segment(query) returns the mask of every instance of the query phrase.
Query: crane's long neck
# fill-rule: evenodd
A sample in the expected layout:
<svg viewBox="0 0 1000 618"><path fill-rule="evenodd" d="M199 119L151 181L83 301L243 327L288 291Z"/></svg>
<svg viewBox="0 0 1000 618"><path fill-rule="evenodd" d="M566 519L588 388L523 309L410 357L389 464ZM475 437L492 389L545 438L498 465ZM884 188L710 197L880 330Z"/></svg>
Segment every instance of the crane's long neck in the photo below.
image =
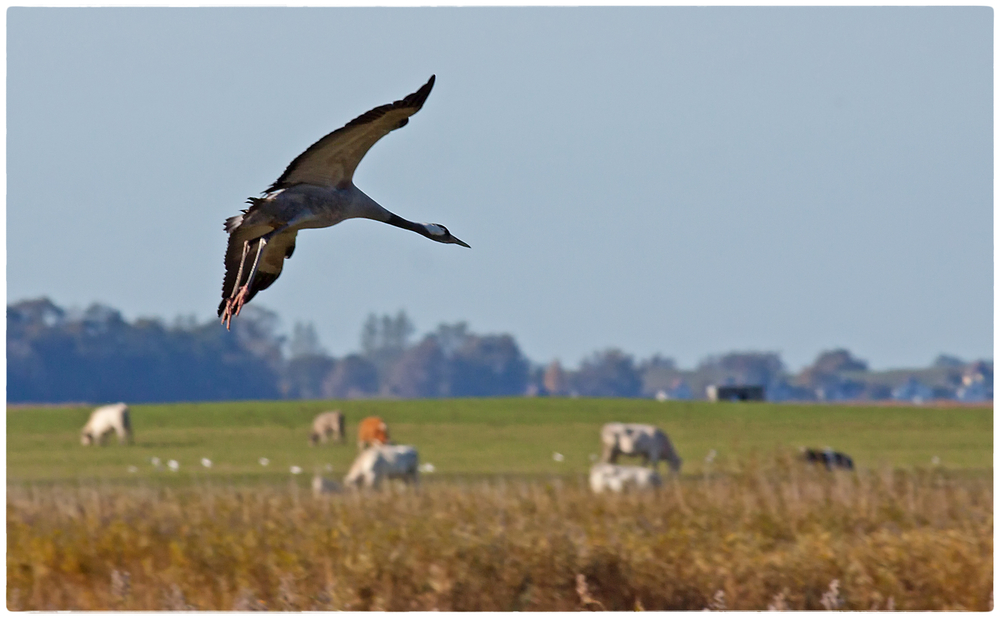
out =
<svg viewBox="0 0 1000 618"><path fill-rule="evenodd" d="M358 197L358 216L380 221L404 229L415 232L428 238L432 237L426 226L422 224L413 222L403 218L389 211L362 192L354 187Z"/></svg>
<svg viewBox="0 0 1000 618"><path fill-rule="evenodd" d="M397 227L415 232L424 236L429 237L431 236L424 225L407 220L390 212L388 218L384 222Z"/></svg>

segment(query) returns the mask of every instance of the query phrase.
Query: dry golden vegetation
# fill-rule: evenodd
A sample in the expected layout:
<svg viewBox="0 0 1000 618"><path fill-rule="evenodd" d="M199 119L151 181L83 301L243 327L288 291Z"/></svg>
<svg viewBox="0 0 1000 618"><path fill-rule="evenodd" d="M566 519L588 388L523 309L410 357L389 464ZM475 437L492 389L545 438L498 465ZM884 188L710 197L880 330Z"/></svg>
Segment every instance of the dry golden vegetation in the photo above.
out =
<svg viewBox="0 0 1000 618"><path fill-rule="evenodd" d="M939 471L869 470L830 473L781 455L759 465L747 460L740 469L670 481L656 494L593 496L580 476L531 481L504 479L424 483L420 488L315 496L299 484L246 486L206 483L174 488L142 481L127 485L7 485L8 609L400 610L751 609L988 609L992 607L993 555L992 478Z"/></svg>

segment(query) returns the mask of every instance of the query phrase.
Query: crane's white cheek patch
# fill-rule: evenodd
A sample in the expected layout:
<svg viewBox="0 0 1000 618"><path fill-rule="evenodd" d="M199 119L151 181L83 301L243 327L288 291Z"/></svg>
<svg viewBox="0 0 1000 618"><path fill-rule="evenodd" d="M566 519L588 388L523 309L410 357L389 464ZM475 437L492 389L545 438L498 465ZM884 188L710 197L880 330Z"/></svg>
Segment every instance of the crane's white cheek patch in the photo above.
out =
<svg viewBox="0 0 1000 618"><path fill-rule="evenodd" d="M430 234L434 236L443 236L445 233L445 229L439 225L433 224L425 224L425 227Z"/></svg>

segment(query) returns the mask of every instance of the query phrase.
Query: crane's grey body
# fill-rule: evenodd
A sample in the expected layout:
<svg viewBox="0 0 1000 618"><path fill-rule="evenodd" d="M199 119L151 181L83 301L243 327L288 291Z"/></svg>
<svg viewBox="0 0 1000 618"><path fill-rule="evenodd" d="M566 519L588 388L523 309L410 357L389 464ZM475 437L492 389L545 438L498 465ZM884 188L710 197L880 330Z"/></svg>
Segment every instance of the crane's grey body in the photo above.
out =
<svg viewBox="0 0 1000 618"><path fill-rule="evenodd" d="M350 218L388 219L390 213L352 185L347 189L300 184L253 202L257 207L227 221L226 229L231 233L237 230L252 237L258 237L274 230L275 222L284 222L285 233L293 233L302 229L330 227Z"/></svg>
<svg viewBox="0 0 1000 618"><path fill-rule="evenodd" d="M451 235L443 225L411 222L388 211L354 186L352 178L357 165L371 146L386 134L407 124L409 116L419 111L434 85L433 75L421 89L399 101L373 109L319 140L292 161L278 180L272 184L261 198L249 198L250 207L241 214L227 219L225 229L230 235L225 259L226 271L218 314L228 329L230 321L256 293L270 286L280 275L284 261L293 254L298 230L329 227L351 218L367 218L412 231L441 243L470 246Z"/></svg>

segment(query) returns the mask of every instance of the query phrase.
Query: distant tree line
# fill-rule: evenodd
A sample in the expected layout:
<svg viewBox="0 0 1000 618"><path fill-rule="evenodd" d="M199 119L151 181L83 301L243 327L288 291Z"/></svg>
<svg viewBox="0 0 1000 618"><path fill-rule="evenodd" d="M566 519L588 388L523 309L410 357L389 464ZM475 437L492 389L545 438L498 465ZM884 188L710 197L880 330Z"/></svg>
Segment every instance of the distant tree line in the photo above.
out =
<svg viewBox="0 0 1000 618"><path fill-rule="evenodd" d="M526 393L531 366L510 334L482 335L470 332L465 323L443 325L417 342L411 342L415 329L403 311L395 316L369 316L362 329L360 352L334 359L321 348L313 325L295 324L288 346L277 329L278 315L258 306L247 306L228 332L213 319L201 324L192 319L179 319L169 326L157 319L142 318L130 323L116 310L98 303L82 311L68 312L45 298L10 304L7 311L7 402L195 401L244 399L393 397L398 398L507 396Z"/></svg>
<svg viewBox="0 0 1000 618"><path fill-rule="evenodd" d="M415 340L416 328L402 310L395 315L370 315L361 327L359 351L336 359L324 350L312 324L295 323L290 338L280 333L278 315L259 306L247 306L228 332L213 319L201 324L193 318L177 318L170 326L153 317L129 322L114 308L96 304L84 310L65 310L44 297L7 306L7 402L153 402L258 399L319 399L517 396L654 397L661 399L702 399L709 384L765 385L770 400L859 400L943 398L979 401L992 398L992 360L969 363L943 354L928 369L874 372L844 349L822 352L812 365L792 376L776 352L738 352L708 357L692 370L679 369L673 360L656 355L641 361L618 349L597 351L582 360L576 370L565 369L558 360L542 366L529 361L510 334L475 334L465 322L442 325Z"/></svg>
<svg viewBox="0 0 1000 618"><path fill-rule="evenodd" d="M400 312L395 316L369 316L362 329L360 352L336 359L322 351L312 326L296 325L290 347L291 355L280 378L280 386L283 396L291 398L329 398L386 397L403 398L509 396L525 394L528 384L530 365L511 335L479 335L469 332L466 323L440 326L417 342L410 343L415 329L405 313Z"/></svg>
<svg viewBox="0 0 1000 618"><path fill-rule="evenodd" d="M257 309L246 314L247 319L233 325L233 331L228 333L214 321L203 324L180 320L170 327L155 319L139 319L129 324L116 309L97 304L73 315L44 298L8 305L7 318L7 402L191 401L272 398L280 397L276 376L282 365L280 342L275 335L276 316Z"/></svg>

